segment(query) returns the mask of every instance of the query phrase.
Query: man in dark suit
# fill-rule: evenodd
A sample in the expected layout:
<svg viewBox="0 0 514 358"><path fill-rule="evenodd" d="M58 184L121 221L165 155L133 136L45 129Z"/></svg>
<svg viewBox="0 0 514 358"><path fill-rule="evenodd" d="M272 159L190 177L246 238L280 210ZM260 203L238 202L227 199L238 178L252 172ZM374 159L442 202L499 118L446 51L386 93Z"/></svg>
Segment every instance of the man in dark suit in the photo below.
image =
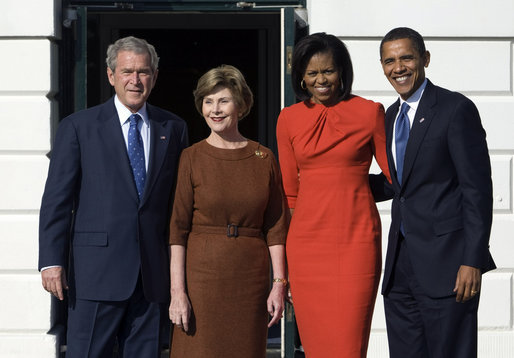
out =
<svg viewBox="0 0 514 358"><path fill-rule="evenodd" d="M463 95L435 86L425 78L425 69L430 63L430 53L426 51L423 38L414 30L407 28L395 28L383 38L380 47L381 63L385 75L400 97L386 112L387 153L392 180L392 216L382 290L385 308L390 354L391 358L471 358L477 355L477 316L482 274L495 267L488 249L492 215L492 194L491 171L485 132L475 105Z"/></svg>
<svg viewBox="0 0 514 358"><path fill-rule="evenodd" d="M187 143L187 128L185 122L175 115L146 103L157 79L159 59L153 46L139 38L125 37L109 46L106 58L108 78L116 93L114 97L102 104L69 116L60 123L53 148L48 175L40 212L39 267L44 288L60 299L64 299L64 290L69 289L67 349L66 357L112 357L114 344L118 341L120 357L159 358L161 320L167 318L167 304L169 300L169 280L168 225L173 187L179 155Z"/></svg>

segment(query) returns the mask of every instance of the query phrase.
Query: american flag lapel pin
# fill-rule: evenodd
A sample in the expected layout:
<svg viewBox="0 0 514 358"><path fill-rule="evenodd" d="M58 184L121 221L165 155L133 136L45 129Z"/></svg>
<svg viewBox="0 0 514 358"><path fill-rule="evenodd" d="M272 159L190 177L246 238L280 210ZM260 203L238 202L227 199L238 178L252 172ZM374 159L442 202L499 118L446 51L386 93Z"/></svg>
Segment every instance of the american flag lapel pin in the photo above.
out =
<svg viewBox="0 0 514 358"><path fill-rule="evenodd" d="M420 119L419 122L419 123L423 123L425 119L424 117Z"/></svg>
<svg viewBox="0 0 514 358"><path fill-rule="evenodd" d="M166 136L160 136L161 141L162 140L165 140L166 138Z"/></svg>

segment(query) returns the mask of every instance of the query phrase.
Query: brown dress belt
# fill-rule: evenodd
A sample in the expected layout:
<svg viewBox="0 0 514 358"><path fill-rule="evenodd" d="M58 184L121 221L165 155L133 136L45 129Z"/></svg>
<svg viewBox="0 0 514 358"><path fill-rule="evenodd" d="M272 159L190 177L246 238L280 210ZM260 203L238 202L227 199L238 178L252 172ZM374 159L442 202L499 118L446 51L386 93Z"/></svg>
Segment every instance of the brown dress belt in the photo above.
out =
<svg viewBox="0 0 514 358"><path fill-rule="evenodd" d="M263 238L262 230L255 228L245 227L241 227L237 225L233 224L229 224L226 226L221 226L199 225L193 225L191 229L191 233L212 234L226 234L227 237L236 237L241 236L258 237Z"/></svg>

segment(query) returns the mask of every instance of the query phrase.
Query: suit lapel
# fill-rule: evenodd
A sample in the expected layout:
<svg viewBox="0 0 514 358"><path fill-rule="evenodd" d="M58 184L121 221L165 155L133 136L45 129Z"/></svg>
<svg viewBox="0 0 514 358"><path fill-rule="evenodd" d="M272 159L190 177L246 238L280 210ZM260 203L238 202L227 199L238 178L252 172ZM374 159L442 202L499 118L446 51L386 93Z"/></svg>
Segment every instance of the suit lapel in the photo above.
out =
<svg viewBox="0 0 514 358"><path fill-rule="evenodd" d="M405 156L403 174L403 182L405 183L409 177L416 157L421 144L432 121L435 115L436 99L435 87L434 87L429 80L425 89L417 109L411 130L409 134L409 138L406 149Z"/></svg>
<svg viewBox="0 0 514 358"><path fill-rule="evenodd" d="M388 110L386 114L386 121L385 125L386 135L386 150L388 162L393 184L396 188L396 191L399 191L400 184L398 181L395 163L393 156L392 149L393 131L395 119L399 109L399 105L400 101L398 99Z"/></svg>
<svg viewBox="0 0 514 358"><path fill-rule="evenodd" d="M120 182L128 188L131 188L127 192L135 201L139 201L135 183L127 152L126 145L121 128L119 118L114 105L113 99L107 102L106 102L98 118L101 122L98 135L106 149L104 155L108 158L107 163L112 168L107 168L107 170L113 170L120 173Z"/></svg>
<svg viewBox="0 0 514 358"><path fill-rule="evenodd" d="M148 171L142 203L143 204L150 194L152 188L158 176L164 160L166 156L167 151L171 137L171 125L168 124L168 121L162 120L152 106L147 103L147 110L150 123L151 135Z"/></svg>

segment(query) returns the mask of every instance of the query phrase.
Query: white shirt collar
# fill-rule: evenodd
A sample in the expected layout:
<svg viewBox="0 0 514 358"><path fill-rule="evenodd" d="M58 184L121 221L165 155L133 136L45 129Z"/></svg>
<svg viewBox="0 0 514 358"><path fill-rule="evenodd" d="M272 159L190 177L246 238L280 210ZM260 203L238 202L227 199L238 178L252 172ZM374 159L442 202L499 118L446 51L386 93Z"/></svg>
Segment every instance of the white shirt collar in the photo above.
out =
<svg viewBox="0 0 514 358"><path fill-rule="evenodd" d="M423 82L419 88L406 100L403 100L400 96L400 109L404 102L407 102L409 106L414 112L415 113L419 104L419 102L422 96L427 84L427 78L425 78Z"/></svg>
<svg viewBox="0 0 514 358"><path fill-rule="evenodd" d="M117 95L115 95L114 102L118 115L120 122L121 125L124 126L123 125L133 113L124 105L122 104ZM149 124L146 101L137 113L138 114L142 117L144 124L148 126Z"/></svg>

